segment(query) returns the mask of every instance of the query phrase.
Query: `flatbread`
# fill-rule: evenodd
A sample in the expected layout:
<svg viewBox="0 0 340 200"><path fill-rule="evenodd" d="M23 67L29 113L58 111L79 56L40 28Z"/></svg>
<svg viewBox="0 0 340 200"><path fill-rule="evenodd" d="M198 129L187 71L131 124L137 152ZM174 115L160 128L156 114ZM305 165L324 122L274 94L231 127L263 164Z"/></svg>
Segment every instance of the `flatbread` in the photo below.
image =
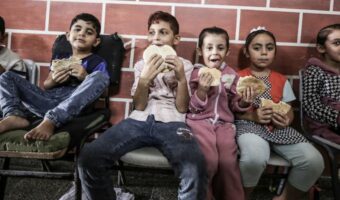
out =
<svg viewBox="0 0 340 200"><path fill-rule="evenodd" d="M208 73L211 74L214 80L213 81L211 84L211 86L219 86L221 81L220 82L221 76L221 71L215 68L203 67L201 67L198 72L198 76L199 76L204 73Z"/></svg>
<svg viewBox="0 0 340 200"><path fill-rule="evenodd" d="M150 59L152 55L157 54L161 56L164 60L166 56L171 55L177 55L176 51L170 46L168 45L159 46L155 45L151 45L147 48L146 48L143 54L143 58L146 62ZM167 66L164 61L162 65L164 65L165 66L163 71L161 72L168 72L172 69L168 67Z"/></svg>
<svg viewBox="0 0 340 200"><path fill-rule="evenodd" d="M255 95L257 96L260 95L265 92L265 91L267 87L263 81L252 76L246 76L244 77L240 77L238 81L236 89L239 94L244 90L250 86L253 86L255 91Z"/></svg>
<svg viewBox="0 0 340 200"><path fill-rule="evenodd" d="M69 69L69 67L73 64L81 64L81 60L71 57L70 58L60 59L58 59L52 60L51 71L54 71L60 69Z"/></svg>
<svg viewBox="0 0 340 200"><path fill-rule="evenodd" d="M279 103L274 103L272 100L261 98L261 107L265 106L268 107L272 107L273 111L282 115L286 115L289 111L291 108L292 107L288 104L282 101L278 102Z"/></svg>

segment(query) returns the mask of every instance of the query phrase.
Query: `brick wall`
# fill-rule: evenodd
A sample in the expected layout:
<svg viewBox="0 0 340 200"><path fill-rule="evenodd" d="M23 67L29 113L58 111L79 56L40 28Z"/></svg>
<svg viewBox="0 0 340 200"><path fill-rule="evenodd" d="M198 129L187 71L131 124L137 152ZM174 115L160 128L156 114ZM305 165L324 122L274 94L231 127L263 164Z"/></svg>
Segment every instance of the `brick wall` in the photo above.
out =
<svg viewBox="0 0 340 200"><path fill-rule="evenodd" d="M278 53L272 68L287 75L293 83L294 90L297 94L297 72L309 57L317 55L313 45L317 31L323 26L333 23L340 22L340 0L210 0L125 0L119 1L108 0L0 0L0 15L5 18L9 35L8 46L24 58L32 59L41 66L40 83L47 77L52 44L56 36L68 30L70 21L75 14L82 12L90 12L99 18L102 24L102 33L107 34L117 32L123 37L125 42L131 42L124 60L121 85L118 93L111 96L112 122L116 122L126 117L131 100L130 95L130 89L133 82L133 63L140 58L143 49L146 45L146 35L147 29L146 24L148 16L154 11L161 10L170 12L177 17L181 27L182 42L178 48L178 54L194 62L196 61L194 51L198 35L201 29L208 26L219 26L227 29L231 38L231 53L228 59L228 63L235 68L245 66L247 64L241 55L240 50L247 34L252 27L265 26L276 35L278 43Z"/></svg>

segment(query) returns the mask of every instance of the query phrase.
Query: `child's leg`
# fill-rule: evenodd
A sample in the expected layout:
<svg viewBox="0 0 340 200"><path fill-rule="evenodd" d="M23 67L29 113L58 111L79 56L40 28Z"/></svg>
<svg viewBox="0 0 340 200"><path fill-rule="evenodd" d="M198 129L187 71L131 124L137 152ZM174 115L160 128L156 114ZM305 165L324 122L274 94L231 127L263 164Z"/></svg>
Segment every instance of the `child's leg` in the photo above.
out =
<svg viewBox="0 0 340 200"><path fill-rule="evenodd" d="M265 169L270 156L270 147L268 142L261 138L261 137L251 133L247 134L243 134L237 138L237 143L239 147L240 151L240 156L239 163L241 174L242 182L245 192L246 199L250 199L250 195L253 189L257 184L262 174Z"/></svg>
<svg viewBox="0 0 340 200"><path fill-rule="evenodd" d="M148 136L148 134L152 128L153 120L147 120L146 122L134 120L128 118L115 125L106 131L97 139L90 143L85 145L80 154L78 164L82 187L88 199L99 200L111 200L115 199L113 187L112 173L111 170L113 166L120 157L126 153L143 146L149 145L151 142Z"/></svg>
<svg viewBox="0 0 340 200"><path fill-rule="evenodd" d="M109 85L109 78L101 72L94 72L89 75L86 78L73 92L70 96L63 101L59 103L56 107L50 110L46 113L45 118L51 120L58 128L62 124L67 122L80 114L81 111L88 105L97 100L104 91Z"/></svg>
<svg viewBox="0 0 340 200"><path fill-rule="evenodd" d="M195 200L205 200L206 194L206 189L208 180L207 177L205 160L195 139L190 130L185 123L179 122L171 122L167 123L156 123L151 134L155 137L156 141L161 152L166 156L173 168L176 176L180 178L180 185L179 190L178 199Z"/></svg>
<svg viewBox="0 0 340 200"><path fill-rule="evenodd" d="M0 133L3 133L7 131L16 129L25 128L29 126L30 124L28 120L22 117L18 116L15 116L14 115L6 117L0 121Z"/></svg>
<svg viewBox="0 0 340 200"><path fill-rule="evenodd" d="M84 81L76 88L70 96L55 107L46 113L43 121L36 127L27 133L25 137L29 139L36 139L47 140L53 133L55 127L58 127L74 118L79 115L83 108L93 102L102 94L109 83L109 78L105 76L100 72L93 72L92 74L88 75Z"/></svg>
<svg viewBox="0 0 340 200"><path fill-rule="evenodd" d="M303 193L307 192L314 184L321 174L324 168L324 163L322 155L319 152L312 144L308 143L296 143L298 144L284 145L273 145L273 150L283 157L288 160L292 163L292 167L289 173L288 182L288 187L285 187L281 197L277 199L299 199Z"/></svg>
<svg viewBox="0 0 340 200"><path fill-rule="evenodd" d="M22 78L15 73L11 72L6 72L0 76L0 103L3 113L4 118L0 124L0 132L5 132L5 131L19 128L23 128L29 125L29 122L25 119L26 117L25 113L26 109L23 104L28 105L38 105L42 110L36 109L40 111L34 113L41 117L45 110L50 107L55 105L55 99L49 99L45 92L38 87L30 83L25 79ZM35 110L31 110L32 112Z"/></svg>
<svg viewBox="0 0 340 200"><path fill-rule="evenodd" d="M206 161L206 165L208 176L208 181L207 200L211 200L213 198L212 181L217 171L218 167L218 151L216 147L216 134L214 128L214 127L209 121L205 120L198 120L200 121L187 119L187 123L188 125L191 129L195 137L195 138L199 144L201 150L204 155Z"/></svg>
<svg viewBox="0 0 340 200"><path fill-rule="evenodd" d="M216 134L216 143L218 150L218 171L213 181L213 184L215 199L224 200L235 199L240 200L244 200L244 193L242 185L239 165L237 156L238 154L238 150L235 138L235 125L228 123L222 125L218 125L215 132Z"/></svg>

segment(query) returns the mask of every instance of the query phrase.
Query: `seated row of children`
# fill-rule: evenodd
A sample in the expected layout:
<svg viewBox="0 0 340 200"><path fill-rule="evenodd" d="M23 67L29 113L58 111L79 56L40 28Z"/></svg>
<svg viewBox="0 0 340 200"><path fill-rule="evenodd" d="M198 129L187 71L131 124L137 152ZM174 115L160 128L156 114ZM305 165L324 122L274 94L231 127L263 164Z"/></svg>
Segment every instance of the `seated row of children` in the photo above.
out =
<svg viewBox="0 0 340 200"><path fill-rule="evenodd" d="M227 31L216 26L201 30L198 42L198 52L204 63L192 65L190 61L175 55L165 57L155 54L150 59L138 61L135 65L135 78L131 92L133 99L134 109L128 118L108 129L97 139L85 145L81 152L78 165L83 188L88 199L115 199L110 170L119 158L126 153L145 146L153 146L160 150L168 160L180 182L177 199L195 200L206 199L249 199L252 191L265 169L271 149L291 163L292 167L289 173L288 182L282 194L273 199L299 199L311 188L321 174L324 168L322 156L305 137L290 126L294 118L292 109L285 115L274 112L271 107L260 107L260 98L289 102L296 99L289 83L285 77L269 68L275 57L277 48L275 37L270 31L260 28L252 30L247 37L243 52L250 61L250 67L237 72L224 62L229 53L229 37ZM30 123L26 118L24 108L45 119L39 125L28 132L24 137L29 140L48 140L56 128L79 115L86 106L95 101L110 83L105 60L91 53L92 48L99 44L100 25L98 20L90 14L80 14L73 19L67 37L72 46L73 57L80 59L82 63L71 65L69 69L51 71L44 83L44 91L11 72L6 72L0 76L0 104L5 117L0 123L0 133L14 129L27 127ZM317 50L322 54L323 61L314 58L309 61L304 88L307 88L304 98L315 98L306 101L308 105L315 105L307 114L311 120L318 121L330 130L339 131L340 90L339 86L340 74L340 58L338 52L340 41L340 25L332 25L321 30L318 36ZM174 47L180 43L179 25L175 17L166 12L158 11L150 16L148 22L148 43L159 46L168 45ZM235 90L239 78L248 75L263 80L267 88L263 94L257 95L251 86L239 93ZM222 73L218 86L212 86L213 78L209 73L198 73L203 66L217 69ZM163 73L164 68L171 68L169 72ZM241 156L238 160L238 150Z"/></svg>

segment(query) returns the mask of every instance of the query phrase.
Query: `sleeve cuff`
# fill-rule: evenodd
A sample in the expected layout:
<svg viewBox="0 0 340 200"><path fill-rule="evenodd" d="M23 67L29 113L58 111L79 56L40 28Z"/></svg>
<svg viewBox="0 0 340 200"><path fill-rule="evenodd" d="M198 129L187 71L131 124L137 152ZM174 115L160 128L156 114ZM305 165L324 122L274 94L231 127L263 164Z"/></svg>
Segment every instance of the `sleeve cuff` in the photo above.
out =
<svg viewBox="0 0 340 200"><path fill-rule="evenodd" d="M191 111L196 112L201 111L199 110L203 110L203 108L205 108L208 102L208 98L206 94L206 96L205 101L202 101L197 95L197 91L195 91L191 99L190 103Z"/></svg>
<svg viewBox="0 0 340 200"><path fill-rule="evenodd" d="M234 101L234 111L239 112L245 112L252 108L252 106L250 102L249 105L246 107L241 107L240 104L241 100L241 96L237 96Z"/></svg>

